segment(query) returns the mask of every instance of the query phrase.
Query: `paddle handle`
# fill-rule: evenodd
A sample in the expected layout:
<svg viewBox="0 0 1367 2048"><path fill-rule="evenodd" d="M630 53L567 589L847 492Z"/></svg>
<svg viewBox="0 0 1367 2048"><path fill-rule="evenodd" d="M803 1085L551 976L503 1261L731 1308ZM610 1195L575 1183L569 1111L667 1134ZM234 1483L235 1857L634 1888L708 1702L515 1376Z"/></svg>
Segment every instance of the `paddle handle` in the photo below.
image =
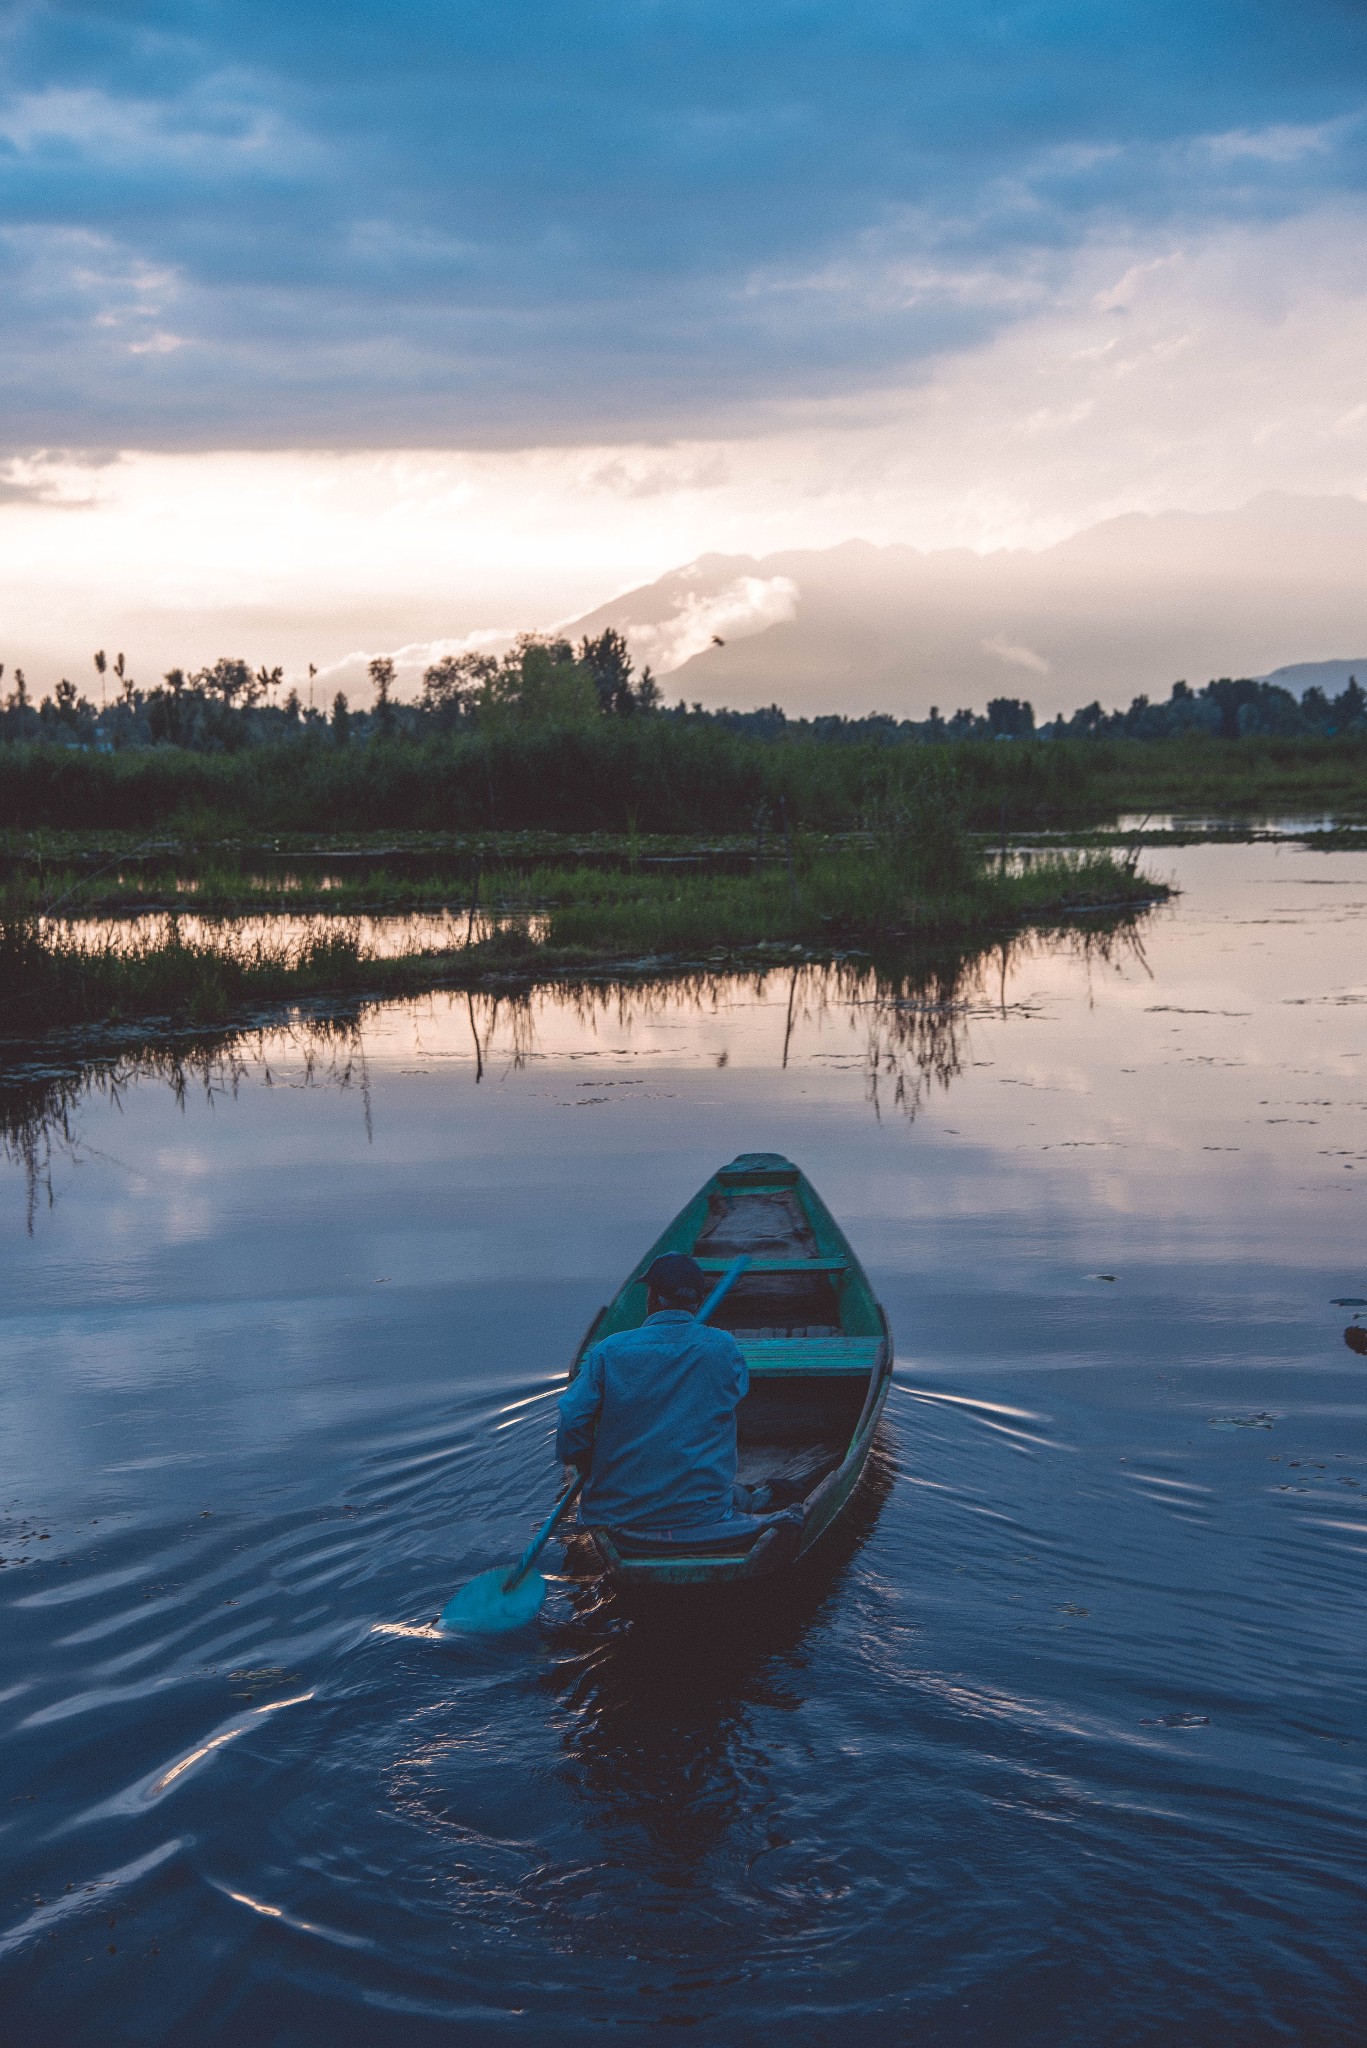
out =
<svg viewBox="0 0 1367 2048"><path fill-rule="evenodd" d="M566 1489L545 1521L538 1530L503 1584L504 1593L511 1593L529 1572L561 1521L576 1501L585 1483L586 1474L580 1473ZM749 1255L740 1255L720 1278L696 1314L696 1321L706 1322L751 1262Z"/></svg>
<svg viewBox="0 0 1367 2048"><path fill-rule="evenodd" d="M695 1321L703 1322L708 1321L732 1287L751 1264L751 1255L739 1255L719 1278L717 1283L696 1313Z"/></svg>
<svg viewBox="0 0 1367 2048"><path fill-rule="evenodd" d="M510 1594L529 1572L564 1516L574 1504L585 1482L586 1475L580 1472L563 1493L549 1516L536 1533L504 1582L503 1591Z"/></svg>

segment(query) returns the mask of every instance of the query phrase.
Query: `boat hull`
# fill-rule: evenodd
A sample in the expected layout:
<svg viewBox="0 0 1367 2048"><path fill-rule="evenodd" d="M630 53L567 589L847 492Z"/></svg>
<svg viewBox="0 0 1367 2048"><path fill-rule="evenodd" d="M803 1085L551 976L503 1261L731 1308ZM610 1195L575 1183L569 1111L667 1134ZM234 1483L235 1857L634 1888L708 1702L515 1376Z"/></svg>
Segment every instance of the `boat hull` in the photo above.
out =
<svg viewBox="0 0 1367 2048"><path fill-rule="evenodd" d="M752 1581L792 1567L809 1554L847 1510L865 1470L891 1383L893 1347L887 1318L843 1232L798 1168L778 1154L745 1154L710 1179L650 1249L613 1301L595 1319L576 1355L572 1377L594 1342L645 1320L644 1275L656 1255L684 1250L715 1271L743 1252L752 1264L715 1319L735 1335L747 1358L752 1389L738 1412L741 1480L754 1486L759 1511L694 1538L586 1527L604 1569L623 1586L662 1589Z"/></svg>

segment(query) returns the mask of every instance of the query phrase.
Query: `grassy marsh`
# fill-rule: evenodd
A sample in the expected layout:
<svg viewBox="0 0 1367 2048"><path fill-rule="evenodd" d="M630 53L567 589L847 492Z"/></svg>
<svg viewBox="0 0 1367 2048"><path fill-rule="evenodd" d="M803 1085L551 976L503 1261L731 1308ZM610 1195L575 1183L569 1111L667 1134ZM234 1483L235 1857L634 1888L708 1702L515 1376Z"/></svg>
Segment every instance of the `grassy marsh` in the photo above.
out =
<svg viewBox="0 0 1367 2048"><path fill-rule="evenodd" d="M750 834L759 829L858 830L881 802L913 800L928 783L952 782L964 824L973 830L1024 832L1100 825L1124 811L1171 810L1232 817L1321 810L1367 822L1367 737L1347 733L1336 738L1018 739L1005 744L973 739L949 745L756 738L711 722L652 718L390 740L340 748L320 737L213 755L162 745L106 754L19 744L0 746L0 814L11 833L82 829L209 838L230 833L505 832Z"/></svg>
<svg viewBox="0 0 1367 2048"><path fill-rule="evenodd" d="M325 996L390 994L681 961L760 955L775 948L820 954L966 942L1029 925L1065 922L1080 913L1125 914L1167 892L1111 852L1041 852L1003 863L967 841L949 816L892 818L874 835L850 844L792 838L779 858L751 861L739 872L717 864L661 868L643 862L525 861L480 869L460 889L442 881L444 908L468 911L467 943L378 955L333 919L349 907L341 891L326 891L327 927L279 940L241 933L230 916L206 932L202 895L191 933L174 914L150 930L90 932L46 915L25 883L0 897L0 1039L20 1039L57 1028L152 1017L208 1024L266 1006ZM397 886L391 908L433 901L431 877L408 879L408 904ZM240 890L226 908L245 909Z"/></svg>

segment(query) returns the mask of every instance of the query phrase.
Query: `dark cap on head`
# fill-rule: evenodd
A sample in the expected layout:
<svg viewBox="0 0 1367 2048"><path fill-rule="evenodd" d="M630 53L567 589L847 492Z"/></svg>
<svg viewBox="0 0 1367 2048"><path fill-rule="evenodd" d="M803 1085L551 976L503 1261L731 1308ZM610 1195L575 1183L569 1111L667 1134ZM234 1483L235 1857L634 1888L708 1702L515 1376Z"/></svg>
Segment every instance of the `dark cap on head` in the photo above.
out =
<svg viewBox="0 0 1367 2048"><path fill-rule="evenodd" d="M659 1256L652 1263L645 1277L648 1288L660 1300L670 1306L694 1308L701 1303L707 1291L706 1277L695 1260L685 1254L672 1253Z"/></svg>

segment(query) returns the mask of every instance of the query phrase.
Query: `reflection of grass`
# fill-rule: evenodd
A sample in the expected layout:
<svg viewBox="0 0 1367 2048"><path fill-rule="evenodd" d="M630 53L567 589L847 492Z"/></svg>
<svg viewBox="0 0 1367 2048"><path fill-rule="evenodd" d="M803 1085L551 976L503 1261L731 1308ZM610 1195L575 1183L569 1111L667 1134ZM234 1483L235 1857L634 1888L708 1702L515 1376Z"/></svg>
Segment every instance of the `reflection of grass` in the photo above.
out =
<svg viewBox="0 0 1367 2048"><path fill-rule="evenodd" d="M53 850L39 845L24 848L27 858L13 866L0 891L0 905L10 916L40 916L57 904L68 915L112 915L143 910L193 911L213 916L256 910L392 913L452 906L468 900L480 860L478 851L455 866L434 849L428 861L415 861L416 872L385 858L384 848L359 859L347 849L322 862L297 856L294 865L271 866L247 848L146 856L136 848L74 847L66 843Z"/></svg>
<svg viewBox="0 0 1367 2048"><path fill-rule="evenodd" d="M820 959L791 948L767 959L648 967L617 975L600 967L509 979L486 974L484 987L464 992L475 1078L495 1059L518 1068L536 1051L540 996L567 1007L596 1038L600 1026L645 1022L692 1007L710 1016L731 991L749 1004L779 995L788 1027L773 1053L786 1065L793 1028L838 1006L859 1024L850 1048L862 1063L868 1099L914 1117L932 1089L950 1087L966 1056L968 1021L986 1004L995 1013L1014 965L1037 946L1063 947L1082 957L1106 963L1142 950L1137 922L1123 917L1068 924L1059 939L1017 929L984 944L935 944ZM53 1198L51 1171L55 1156L79 1145L79 1111L91 1095L117 1100L124 1088L143 1081L164 1081L180 1099L196 1088L211 1096L287 1071L295 1083L351 1090L370 1116L364 1026L384 992L348 998L329 991L325 1002L213 1027L153 1014L56 1042L20 1049L0 1069L0 1151L26 1173L31 1227L40 1201Z"/></svg>
<svg viewBox="0 0 1367 2048"><path fill-rule="evenodd" d="M156 1016L197 1022L228 1018L251 1004L267 1004L303 995L353 988L374 977L376 964L363 960L357 940L348 936L310 937L291 945L242 944L226 933L221 943L188 942L173 929L164 939L82 949L67 940L42 935L31 920L0 925L0 1035L14 1037L57 1026Z"/></svg>
<svg viewBox="0 0 1367 2048"><path fill-rule="evenodd" d="M733 954L777 944L829 951L853 945L886 947L915 940L968 940L992 931L1065 918L1076 909L1122 911L1165 892L1107 853L1040 855L1020 872L999 872L952 839L936 851L937 881L926 879L924 850L890 841L796 850L791 862L742 874L635 871L583 866L535 867L490 877L484 908L528 915L470 946L375 959L353 934L311 935L278 944L236 936L230 923L213 939L186 939L174 921L162 936L85 947L21 914L0 922L0 1037L20 1037L55 1027L154 1016L205 1023L240 1015L244 1009L326 994L404 994L435 986L476 986L490 974L535 976L628 960Z"/></svg>
<svg viewBox="0 0 1367 2048"><path fill-rule="evenodd" d="M101 1049L54 1058L50 1049L36 1058L0 1068L0 1158L11 1158L26 1174L29 1231L42 1196L53 1199L51 1171L55 1153L73 1151L79 1141L78 1112L92 1094L117 1102L126 1087L144 1080L164 1080L179 1101L197 1086L208 1096L235 1091L252 1066L270 1082L265 1033L258 1027L166 1030L155 1017L108 1035ZM349 1013L339 1007L270 1028L274 1058L301 1056L304 1083L324 1082L358 1092L370 1117L366 1066L358 1029L358 1005Z"/></svg>

